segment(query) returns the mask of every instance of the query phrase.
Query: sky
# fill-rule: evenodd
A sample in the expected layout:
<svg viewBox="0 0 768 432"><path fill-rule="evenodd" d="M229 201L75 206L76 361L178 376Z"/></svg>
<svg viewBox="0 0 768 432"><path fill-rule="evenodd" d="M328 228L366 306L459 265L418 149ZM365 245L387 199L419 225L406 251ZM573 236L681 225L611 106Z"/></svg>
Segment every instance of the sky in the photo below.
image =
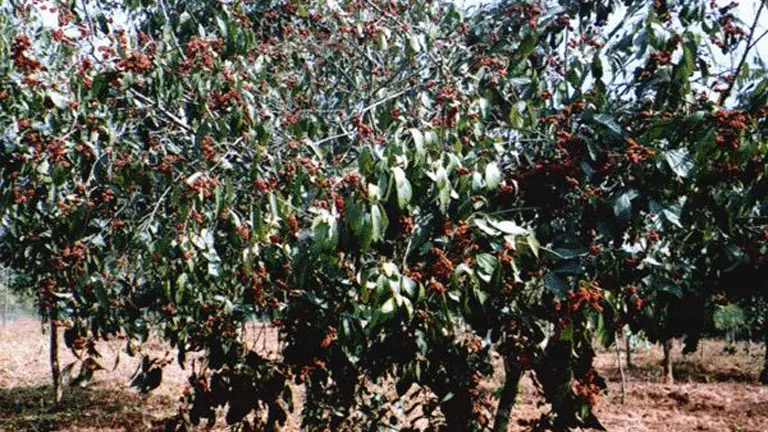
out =
<svg viewBox="0 0 768 432"><path fill-rule="evenodd" d="M768 64L768 2L762 12L754 33L755 37L764 36L755 45L751 51L753 55L750 60L758 56ZM742 21L742 26L747 32L754 21L760 2L768 0L737 0L738 6L736 10L736 17ZM726 69L735 70L741 58L746 43L742 42L737 50L728 56L720 54L719 50L714 53L715 63L713 70L716 71ZM492 3L497 0L452 0L457 4L468 10ZM43 12L43 19L46 25L52 27L56 26L56 15L49 12ZM716 0L717 4L721 6L729 4L732 0ZM113 17L118 22L125 20L125 17ZM618 24L619 14L613 14L616 18L614 25ZM607 26L612 27L610 19ZM607 69L605 73L611 73Z"/></svg>
<svg viewBox="0 0 768 432"><path fill-rule="evenodd" d="M753 22L761 0L737 0L738 5L736 16L745 24L741 25L748 31ZM768 33L758 43L752 51L758 54L764 61L768 62ZM755 31L755 38L768 30L768 3L763 9L760 20ZM493 0L455 0L455 3L469 9L483 5L493 3ZM732 0L716 0L717 4L721 6L729 4ZM730 59L723 59L723 61L730 61ZM736 58L735 62L739 61ZM744 45L742 42L742 49Z"/></svg>
<svg viewBox="0 0 768 432"><path fill-rule="evenodd" d="M737 17L742 20L747 31L753 22L761 0L736 0L739 4L737 11ZM768 62L768 34L766 34L756 45L753 49L755 53L759 54L761 58ZM768 4L761 14L761 18L756 28L755 33L756 37L768 31ZM454 2L467 9L493 3L495 0L454 0ZM55 15L50 13L43 13L45 22L51 26L55 25L56 19ZM733 0L715 0L720 5L726 5ZM737 62L739 59L722 59L725 61L730 61Z"/></svg>

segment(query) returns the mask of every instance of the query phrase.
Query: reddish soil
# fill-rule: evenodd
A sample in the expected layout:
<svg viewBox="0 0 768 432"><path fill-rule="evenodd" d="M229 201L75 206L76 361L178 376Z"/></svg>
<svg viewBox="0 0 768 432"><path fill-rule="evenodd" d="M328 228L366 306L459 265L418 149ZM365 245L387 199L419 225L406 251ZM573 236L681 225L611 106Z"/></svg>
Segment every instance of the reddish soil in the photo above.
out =
<svg viewBox="0 0 768 432"><path fill-rule="evenodd" d="M745 345L739 345L736 354L723 353L724 343L717 341L706 341L703 350L684 358L676 348L675 368L676 384L668 385L661 382L660 348L636 349L632 354L633 367L626 372L625 404L621 403L620 381L615 351L598 353L597 368L609 380L609 390L601 399L598 406L598 415L608 431L626 432L699 431L768 432L768 386L759 386L756 381L763 354L763 346L753 345L747 354ZM47 336L41 334L40 322L33 319L20 319L0 329L0 431L58 431L81 432L110 431L147 431L159 428L163 418L173 414L179 407L177 397L186 381L186 372L173 363L165 369L161 388L144 397L129 387L130 378L138 364L138 359L120 353L122 342L102 342L97 346L102 355L101 364L106 370L97 372L93 381L83 388L67 386L60 409L53 410L48 403L50 374L48 364ZM532 420L538 418L542 409L530 378L523 381L521 396L515 410L512 431L525 431ZM275 350L275 336L257 339L258 331L251 331L253 345L258 344L265 351ZM70 352L62 349L61 358L62 367L76 359ZM148 347L154 356L162 356L167 352L161 344ZM296 418L292 418L284 431L298 431ZM490 379L485 386L491 392L497 384ZM301 391L295 391L296 404L301 405ZM223 425L212 430L227 430Z"/></svg>

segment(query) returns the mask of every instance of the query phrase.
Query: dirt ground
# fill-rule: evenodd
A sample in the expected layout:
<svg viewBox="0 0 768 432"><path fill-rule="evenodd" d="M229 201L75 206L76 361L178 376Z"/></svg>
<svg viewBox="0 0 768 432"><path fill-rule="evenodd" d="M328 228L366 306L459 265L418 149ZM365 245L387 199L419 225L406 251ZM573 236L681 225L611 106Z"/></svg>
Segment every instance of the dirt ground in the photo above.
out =
<svg viewBox="0 0 768 432"><path fill-rule="evenodd" d="M608 351L599 353L596 366L609 382L609 391L600 399L598 415L608 431L627 432L703 431L768 432L768 387L756 383L763 354L763 346L753 344L747 353L746 345L739 345L735 354L726 354L721 341L706 341L698 352L684 358L675 348L675 385L660 383L661 369L659 365L661 354L659 347L632 351L633 367L626 371L625 404L621 403L620 381L616 352ZM33 319L19 319L0 329L0 431L57 431L80 432L111 431L149 431L159 429L163 418L173 414L178 408L178 396L186 381L186 372L174 363L165 369L161 387L146 397L129 388L129 381L138 364L138 360L119 353L122 345L120 341L99 343L101 365L107 370L97 372L93 381L84 388L70 387L65 389L63 402L58 410L52 410L47 401L50 393L47 336L42 334L40 322ZM540 415L539 400L529 378L523 382L511 430L523 432ZM62 367L73 361L74 357L65 348L61 354ZM166 354L163 346L150 347L154 356ZM297 431L294 418L284 430ZM488 381L487 386L491 390L496 384ZM222 425L212 430L227 430Z"/></svg>

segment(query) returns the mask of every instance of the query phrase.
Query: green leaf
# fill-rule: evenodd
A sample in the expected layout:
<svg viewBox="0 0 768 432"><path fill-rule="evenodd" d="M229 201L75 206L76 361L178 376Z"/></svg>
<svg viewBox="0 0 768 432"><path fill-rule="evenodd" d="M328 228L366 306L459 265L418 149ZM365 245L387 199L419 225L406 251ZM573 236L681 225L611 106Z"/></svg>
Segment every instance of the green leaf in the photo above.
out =
<svg viewBox="0 0 768 432"><path fill-rule="evenodd" d="M617 123L613 117L607 114L599 114L594 116L594 120L598 123L604 126L617 138L623 138L623 132L621 126Z"/></svg>
<svg viewBox="0 0 768 432"><path fill-rule="evenodd" d="M380 308L381 313L384 314L391 314L395 309L396 304L395 303L395 299L393 298L389 298L388 300L384 302Z"/></svg>
<svg viewBox="0 0 768 432"><path fill-rule="evenodd" d="M388 223L386 215L383 211L380 205L371 205L371 223L372 239L374 242L378 242L384 238L385 233Z"/></svg>
<svg viewBox="0 0 768 432"><path fill-rule="evenodd" d="M409 130L411 135L413 139L415 151L415 156L412 161L414 165L419 165L423 164L426 160L426 152L425 143L427 143L427 139L423 133L417 129L413 128ZM434 132L429 131L428 134L433 134Z"/></svg>
<svg viewBox="0 0 768 432"><path fill-rule="evenodd" d="M690 152L685 148L678 148L680 149L671 150L664 153L665 159L674 173L681 177L686 178L694 167L694 161L690 156Z"/></svg>
<svg viewBox="0 0 768 432"><path fill-rule="evenodd" d="M395 167L393 170L393 175L396 189L396 193L398 204L401 209L405 209L409 203L412 197L412 190L411 185L404 172L400 167Z"/></svg>
<svg viewBox="0 0 768 432"><path fill-rule="evenodd" d="M665 292L669 293L678 298L682 298L684 294L683 289L678 285L670 283L664 283L659 286L659 290Z"/></svg>
<svg viewBox="0 0 768 432"><path fill-rule="evenodd" d="M498 259L494 255L487 253L481 253L476 258L476 262L479 268L478 275L482 280L489 283L498 263Z"/></svg>
<svg viewBox="0 0 768 432"><path fill-rule="evenodd" d="M362 149L358 158L358 168L363 175L368 175L374 172L375 166L375 161L372 153L369 147L366 146Z"/></svg>
<svg viewBox="0 0 768 432"><path fill-rule="evenodd" d="M632 206L630 201L638 196L638 192L634 190L630 190L624 192L620 194L615 198L613 206L614 212L617 218L622 219L627 219L631 214Z"/></svg>
<svg viewBox="0 0 768 432"><path fill-rule="evenodd" d="M671 205L665 206L662 210L662 214L666 221L680 228L684 228L680 220L682 211L682 205L676 204Z"/></svg>
<svg viewBox="0 0 768 432"><path fill-rule="evenodd" d="M309 17L309 13L306 7L303 3L299 3L297 7L296 14L298 17L303 18L307 18Z"/></svg>
<svg viewBox="0 0 768 432"><path fill-rule="evenodd" d="M539 256L540 244L536 237L532 234L530 234L527 238L527 242L532 252L537 259Z"/></svg>
<svg viewBox="0 0 768 432"><path fill-rule="evenodd" d="M324 214L317 217L313 223L313 235L317 249L320 251L331 252L335 250L337 246L339 237L337 219L329 214Z"/></svg>
<svg viewBox="0 0 768 432"><path fill-rule="evenodd" d="M177 304L181 304L183 299L184 294L187 283L188 277L186 273L181 273L177 279L176 284L176 288L175 301Z"/></svg>
<svg viewBox="0 0 768 432"><path fill-rule="evenodd" d="M518 225L512 221L497 221L489 220L489 221L493 227L506 234L515 235L529 235L529 230Z"/></svg>
<svg viewBox="0 0 768 432"><path fill-rule="evenodd" d="M409 44L414 53L418 53L420 52L422 47L421 45L419 36L415 34L414 34L409 37Z"/></svg>
<svg viewBox="0 0 768 432"><path fill-rule="evenodd" d="M558 298L564 299L569 288L562 280L551 271L547 271L544 275L543 279L546 287Z"/></svg>
<svg viewBox="0 0 768 432"><path fill-rule="evenodd" d="M496 236L500 234L500 231L492 226L486 218L479 217L474 219L474 224L482 231L486 234L492 236Z"/></svg>
<svg viewBox="0 0 768 432"><path fill-rule="evenodd" d="M65 96L58 92L52 90L48 92L48 96L54 105L55 106L60 109L66 107L67 105L67 100Z"/></svg>
<svg viewBox="0 0 768 432"><path fill-rule="evenodd" d="M696 47L688 40L683 46L683 56L675 71L675 78L680 81L687 83L688 78L691 76L694 70L695 55Z"/></svg>
<svg viewBox="0 0 768 432"><path fill-rule="evenodd" d="M451 182L448 178L448 174L444 167L440 167L437 171L435 180L437 185L438 193L438 199L440 203L442 209L447 209L448 205L450 201L453 189Z"/></svg>
<svg viewBox="0 0 768 432"><path fill-rule="evenodd" d="M593 59L591 66L591 72L594 78L598 80L602 78L603 74L603 66L600 57L599 53L595 53Z"/></svg>
<svg viewBox="0 0 768 432"><path fill-rule="evenodd" d="M425 140L423 133L419 130L415 128L410 128L409 131L412 137L414 142L414 146L418 149L422 149L424 148Z"/></svg>
<svg viewBox="0 0 768 432"><path fill-rule="evenodd" d="M525 35L523 40L520 45L520 53L522 57L527 57L531 53L532 53L536 46L538 40L537 35L534 31L527 31Z"/></svg>
<svg viewBox="0 0 768 432"><path fill-rule="evenodd" d="M487 189L492 190L498 188L501 182L502 176L501 172L498 166L495 162L491 162L486 166L485 173L485 180Z"/></svg>
<svg viewBox="0 0 768 432"><path fill-rule="evenodd" d="M227 25L226 20L219 15L217 15L215 19L219 32L220 35L223 36L226 40L227 32Z"/></svg>

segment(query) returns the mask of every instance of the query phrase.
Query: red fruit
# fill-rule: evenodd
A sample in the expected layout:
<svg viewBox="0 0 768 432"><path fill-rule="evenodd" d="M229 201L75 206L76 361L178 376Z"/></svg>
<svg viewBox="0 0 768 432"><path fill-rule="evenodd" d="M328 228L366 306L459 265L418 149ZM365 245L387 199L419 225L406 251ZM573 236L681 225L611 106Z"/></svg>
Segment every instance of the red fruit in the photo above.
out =
<svg viewBox="0 0 768 432"><path fill-rule="evenodd" d="M428 290L439 295L443 294L447 291L444 285L436 280L432 279L428 285Z"/></svg>
<svg viewBox="0 0 768 432"><path fill-rule="evenodd" d="M288 216L287 221L290 231L295 234L295 233L299 231L299 228L297 218L295 214L292 214Z"/></svg>
<svg viewBox="0 0 768 432"><path fill-rule="evenodd" d="M637 298L634 305L636 310L640 310L643 307L644 303L643 299L639 298Z"/></svg>

